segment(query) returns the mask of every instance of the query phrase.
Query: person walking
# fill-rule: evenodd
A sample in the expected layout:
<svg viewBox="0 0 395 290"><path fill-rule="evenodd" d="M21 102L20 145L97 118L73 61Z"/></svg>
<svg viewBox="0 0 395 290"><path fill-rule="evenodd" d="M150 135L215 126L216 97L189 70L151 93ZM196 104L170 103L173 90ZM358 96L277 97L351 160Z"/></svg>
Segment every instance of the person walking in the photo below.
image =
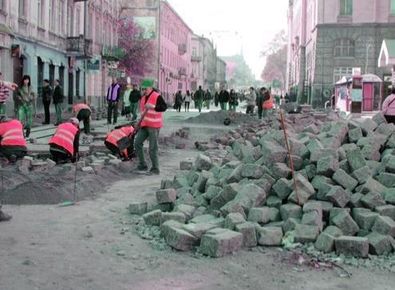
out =
<svg viewBox="0 0 395 290"><path fill-rule="evenodd" d="M195 107L197 108L199 112L201 112L204 98L205 93L200 85L197 91L196 91L194 95Z"/></svg>
<svg viewBox="0 0 395 290"><path fill-rule="evenodd" d="M247 103L246 114L253 115L254 113L254 108L256 104L256 93L254 88L252 87L249 88L249 93L246 97Z"/></svg>
<svg viewBox="0 0 395 290"><path fill-rule="evenodd" d="M22 83L20 87L17 92L17 97L19 105L18 110L18 118L24 125L24 129L26 129L25 136L27 139L30 135L31 128L33 121L33 114L35 98L35 95L31 86L31 80L29 75L25 75L22 79Z"/></svg>
<svg viewBox="0 0 395 290"><path fill-rule="evenodd" d="M117 80L114 76L112 79L112 83L108 88L107 93L107 97L106 97L108 105L107 119L107 123L110 124L113 119L113 124L117 124L118 108L118 103L120 96L121 88L120 84L118 84Z"/></svg>
<svg viewBox="0 0 395 290"><path fill-rule="evenodd" d="M184 98L184 104L185 112L189 112L190 104L192 100L192 98L191 94L189 90L188 91L187 89L186 94Z"/></svg>
<svg viewBox="0 0 395 290"><path fill-rule="evenodd" d="M230 95L228 91L226 90L224 86L223 86L220 91L218 99L219 101L221 110L227 111L227 105L229 101L230 97Z"/></svg>
<svg viewBox="0 0 395 290"><path fill-rule="evenodd" d="M5 157L11 162L15 162L17 158L22 158L26 155L27 151L27 146L26 141L23 134L23 125L19 120L15 119L7 119L5 115L0 115L0 154Z"/></svg>
<svg viewBox="0 0 395 290"><path fill-rule="evenodd" d="M138 110L138 105L141 98L141 93L139 89L138 88L137 84L133 84L133 89L130 94L130 105L132 117L132 121L133 121L137 120Z"/></svg>
<svg viewBox="0 0 395 290"><path fill-rule="evenodd" d="M149 155L151 160L152 166L150 170L150 174L160 174L158 155L158 137L160 129L163 127L163 112L167 110L167 105L162 96L153 89L153 80L144 80L142 83L142 88L144 88L144 93L140 103L140 112L142 113L147 110L146 114L142 120L140 129L137 134L135 140L135 144L136 154L138 158L138 163L137 170L147 170L148 168L144 158L143 145L144 141L148 138L149 146Z"/></svg>
<svg viewBox="0 0 395 290"><path fill-rule="evenodd" d="M388 123L392 123L395 124L395 87L393 87L389 96L387 96L382 105L382 112L384 115L384 116Z"/></svg>
<svg viewBox="0 0 395 290"><path fill-rule="evenodd" d="M183 99L182 94L180 89L176 94L175 97L175 105L176 111L180 112L181 110Z"/></svg>
<svg viewBox="0 0 395 290"><path fill-rule="evenodd" d="M233 90L235 89L231 89L229 96L229 110L235 112L236 110L236 108L238 104L238 100L237 93Z"/></svg>
<svg viewBox="0 0 395 290"><path fill-rule="evenodd" d="M209 111L210 110L210 106L212 98L211 92L210 92L208 88L205 93L205 98L204 96L206 107Z"/></svg>
<svg viewBox="0 0 395 290"><path fill-rule="evenodd" d="M124 115L129 122L131 120L130 116L131 110L130 95L132 91L132 85L127 83L125 91L123 92L122 103L122 115Z"/></svg>
<svg viewBox="0 0 395 290"><path fill-rule="evenodd" d="M256 103L258 114L258 118L261 119L262 119L263 111L263 107L264 93L268 90L264 87L262 87L261 89L260 87L259 94L258 94L256 99Z"/></svg>
<svg viewBox="0 0 395 290"><path fill-rule="evenodd" d="M60 82L57 78L55 81L55 86L53 92L53 101L55 108L56 117L56 121L55 126L59 125L62 121L63 101L64 100L63 89L60 84Z"/></svg>
<svg viewBox="0 0 395 290"><path fill-rule="evenodd" d="M42 99L44 110L44 122L41 124L49 124L50 122L50 105L53 93L52 87L50 86L49 81L48 79L44 79L43 83L42 94Z"/></svg>
<svg viewBox="0 0 395 290"><path fill-rule="evenodd" d="M55 133L49 141L50 149L51 159L57 163L66 163L69 161L76 162L78 158L79 146L79 135L80 137L79 123L78 119L73 117L67 122L58 125Z"/></svg>
<svg viewBox="0 0 395 290"><path fill-rule="evenodd" d="M18 85L14 83L11 82L7 82L3 80L3 75L1 71L0 73L0 114L6 114L6 106L5 104L9 96L9 92L10 90L13 91L17 89L18 87Z"/></svg>
<svg viewBox="0 0 395 290"><path fill-rule="evenodd" d="M79 122L83 121L84 127L84 133L86 134L90 134L90 126L91 114L91 110L90 106L84 103L78 103L74 105L73 104L72 113L73 111L75 117L77 118Z"/></svg>

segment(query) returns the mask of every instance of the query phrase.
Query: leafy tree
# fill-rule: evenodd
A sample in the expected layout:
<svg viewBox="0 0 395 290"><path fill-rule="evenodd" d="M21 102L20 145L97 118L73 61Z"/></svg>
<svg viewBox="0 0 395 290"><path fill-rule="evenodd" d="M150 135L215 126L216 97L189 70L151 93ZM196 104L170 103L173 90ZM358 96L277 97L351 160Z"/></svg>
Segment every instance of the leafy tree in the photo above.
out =
<svg viewBox="0 0 395 290"><path fill-rule="evenodd" d="M287 47L285 44L282 48L271 54L266 57L266 63L261 75L261 77L264 82L271 83L276 80L281 82L281 87L283 88L285 83L286 77L287 55Z"/></svg>

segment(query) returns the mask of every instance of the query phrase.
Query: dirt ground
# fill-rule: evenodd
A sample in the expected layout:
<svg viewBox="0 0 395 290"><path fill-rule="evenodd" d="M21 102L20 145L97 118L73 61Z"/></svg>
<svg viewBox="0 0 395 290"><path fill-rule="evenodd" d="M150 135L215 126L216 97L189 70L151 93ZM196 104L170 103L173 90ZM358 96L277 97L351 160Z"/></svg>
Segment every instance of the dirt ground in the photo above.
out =
<svg viewBox="0 0 395 290"><path fill-rule="evenodd" d="M129 179L116 182L102 191L95 200L87 200L70 207L59 207L55 205L7 205L4 210L14 216L10 222L0 223L0 290L51 289L67 290L71 289L118 290L143 290L242 289L373 289L382 290L395 288L395 274L374 269L345 267L352 274L351 278L342 278L339 271L335 269L316 269L292 263L293 254L277 248L264 248L258 247L251 250L243 250L233 255L217 259L203 257L194 253L180 253L167 248L161 250L152 247L148 240L142 239L134 230L137 219L128 214L127 207L129 202L143 200L152 201L163 177L173 178L178 169L180 160L195 156L199 153L192 149L185 150L167 149L162 151L160 159L162 175L158 176L150 176L131 173Z"/></svg>

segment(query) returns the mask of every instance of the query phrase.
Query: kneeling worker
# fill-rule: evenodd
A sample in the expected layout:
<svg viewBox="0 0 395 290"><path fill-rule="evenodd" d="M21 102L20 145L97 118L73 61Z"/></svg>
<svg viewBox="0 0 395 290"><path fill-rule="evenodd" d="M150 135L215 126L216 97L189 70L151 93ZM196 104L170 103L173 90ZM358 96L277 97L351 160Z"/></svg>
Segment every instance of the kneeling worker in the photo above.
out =
<svg viewBox="0 0 395 290"><path fill-rule="evenodd" d="M14 119L7 119L3 114L0 117L0 154L4 156L12 162L15 162L17 158L23 158L27 152L26 141L23 134L23 127L22 123L18 120Z"/></svg>
<svg viewBox="0 0 395 290"><path fill-rule="evenodd" d="M130 124L126 124L126 125L120 128L112 130L110 133L108 133L104 143L109 150L115 155L118 155L121 159L125 160L129 160L134 152L134 139L132 136L135 129Z"/></svg>
<svg viewBox="0 0 395 290"><path fill-rule="evenodd" d="M84 130L85 134L89 134L90 132L90 123L91 113L91 109L88 104L82 103L78 103L73 106L73 112L75 115L75 116L80 122L83 121L84 126Z"/></svg>
<svg viewBox="0 0 395 290"><path fill-rule="evenodd" d="M58 126L54 135L49 141L50 148L50 152L53 160L57 163L65 163L69 161L73 162L77 161L77 157L79 149L79 137L80 133L79 126L79 120L76 118L70 118L69 122L62 123Z"/></svg>

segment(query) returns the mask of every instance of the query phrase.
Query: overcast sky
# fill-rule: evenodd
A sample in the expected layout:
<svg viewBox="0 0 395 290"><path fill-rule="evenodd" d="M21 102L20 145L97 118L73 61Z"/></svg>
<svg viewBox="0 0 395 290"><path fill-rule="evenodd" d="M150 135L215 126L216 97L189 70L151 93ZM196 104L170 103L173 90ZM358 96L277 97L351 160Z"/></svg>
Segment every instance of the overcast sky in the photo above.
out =
<svg viewBox="0 0 395 290"><path fill-rule="evenodd" d="M236 54L243 50L246 61L258 79L260 79L260 74L264 66L264 58L260 57L260 53L264 48L266 43L270 41L277 32L287 27L287 10L288 0L184 0L167 0L171 5L195 33L213 39L218 49L218 56L227 56Z"/></svg>

